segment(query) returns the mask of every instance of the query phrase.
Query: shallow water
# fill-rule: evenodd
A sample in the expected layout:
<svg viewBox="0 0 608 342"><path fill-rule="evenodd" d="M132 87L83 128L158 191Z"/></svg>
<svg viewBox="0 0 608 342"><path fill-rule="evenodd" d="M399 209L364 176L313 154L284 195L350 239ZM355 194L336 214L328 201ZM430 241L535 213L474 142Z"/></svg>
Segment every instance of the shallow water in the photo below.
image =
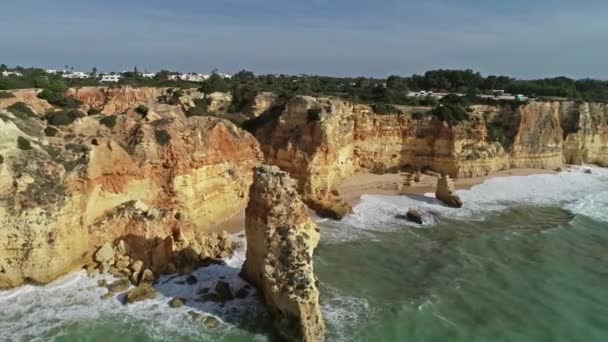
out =
<svg viewBox="0 0 608 342"><path fill-rule="evenodd" d="M327 322L330 341L608 341L608 171L594 168L592 176L579 171L558 174L494 179L460 194L465 204L462 209L448 209L429 197L403 197L365 196L353 215L342 222L321 221L322 240L315 257L315 268L321 282L323 313ZM199 282L195 287L178 284L183 278L165 277L158 286L159 294L156 300L123 307L118 301L98 299L106 291L81 274L45 287L26 287L0 293L0 336L9 340L111 341L201 341L272 341L270 320L255 292L245 299L238 299L224 306L194 302L199 287L212 287L220 277L230 282L234 291L246 284L237 275L245 254L241 251L224 266L214 266L196 271ZM423 229L394 217L411 207L417 207L426 218ZM223 322L219 328L207 330L198 319L191 316L190 311L217 317ZM175 295L189 299L187 305L178 309L169 309L166 302Z"/></svg>

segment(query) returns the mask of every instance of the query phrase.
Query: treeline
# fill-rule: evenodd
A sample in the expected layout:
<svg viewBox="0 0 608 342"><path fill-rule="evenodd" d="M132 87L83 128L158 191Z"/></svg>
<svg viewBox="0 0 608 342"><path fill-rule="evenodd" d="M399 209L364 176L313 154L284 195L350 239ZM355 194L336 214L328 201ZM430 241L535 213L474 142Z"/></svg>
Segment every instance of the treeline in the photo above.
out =
<svg viewBox="0 0 608 342"><path fill-rule="evenodd" d="M555 97L598 102L608 102L608 81L587 79L575 80L564 77L536 80L519 80L503 76L492 76L484 77L480 74L471 70L434 70L421 75L414 75L410 77L390 76L386 79L368 78L345 78L303 75L256 75L248 71L241 71L229 79L214 75L203 83L201 90L207 93L215 91L232 92L235 101L233 109L237 110L259 92L268 91L287 97L294 95L335 96L356 102L404 105L436 106L438 102L434 97L409 97L408 92L424 90L438 92L467 94L470 102L488 102L475 95L485 94L489 96L499 90L514 94L520 94L530 97Z"/></svg>
<svg viewBox="0 0 608 342"><path fill-rule="evenodd" d="M221 91L232 92L235 99L233 109L237 109L258 93L264 91L270 91L286 97L296 94L300 95L335 96L358 102L434 106L437 102L431 98L408 97L408 92L424 90L436 92L457 93L472 95L477 94L491 94L498 89L509 93L525 95L529 97L558 97L579 100L602 102L608 102L608 81L589 79L576 80L564 77L549 78L534 80L520 80L506 76L484 76L472 70L437 70L429 71L422 75L414 75L407 77L393 75L385 79L360 77L353 78L306 75L256 75L249 71L241 71L229 79L215 73L203 83L169 80L171 72L162 70L153 78L145 78L135 71L122 73L123 78L116 85L181 87L185 88L200 87L205 92ZM102 84L96 79L66 79L58 75L47 74L43 69L17 67L13 69L22 73L23 77L9 76L0 78L0 90L27 88L62 88ZM9 69L4 65L0 65L0 72Z"/></svg>

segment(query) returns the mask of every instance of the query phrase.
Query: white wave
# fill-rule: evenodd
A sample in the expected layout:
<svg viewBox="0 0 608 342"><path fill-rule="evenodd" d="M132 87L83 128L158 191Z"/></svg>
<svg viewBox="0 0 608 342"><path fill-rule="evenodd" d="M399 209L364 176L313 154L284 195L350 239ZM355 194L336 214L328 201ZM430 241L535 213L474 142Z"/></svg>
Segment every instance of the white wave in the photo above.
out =
<svg viewBox="0 0 608 342"><path fill-rule="evenodd" d="M0 291L0 340L18 341L23 340L44 341L52 339L63 331L68 325L101 321L119 321L127 324L138 323L145 326L147 334L156 339L165 340L169 337L184 336L196 336L203 340L215 340L220 336L237 329L234 323L244 318L265 315L266 311L256 294L256 290L251 287L248 296L243 299L235 299L224 304L209 302L202 303L195 300L200 296L196 292L203 288L209 288L212 293L218 280L223 280L229 283L233 293L247 284L238 275L245 256L244 236L237 236L236 240L244 243L231 258L226 260L227 265L214 265L199 269L192 274L198 279L197 285L191 286L185 283L186 276L162 276L156 286L158 292L155 299L124 305L120 303L119 296L105 300L100 299L108 290L97 285L98 280L105 279L112 281L111 277L89 278L84 271L45 286L34 286L28 285L6 291ZM208 315L216 317L221 323L220 327L211 331L205 329L200 320L191 318L190 311L198 312L203 317ZM172 297L181 297L186 299L186 305L179 308L169 308L168 303ZM262 336L255 335L255 340L266 339Z"/></svg>
<svg viewBox="0 0 608 342"><path fill-rule="evenodd" d="M567 171L552 175L546 174L492 178L467 190L456 191L463 201L463 208L448 208L435 199L434 194L427 194L423 196L393 196L363 195L361 201L354 209L354 214L347 216L340 225L354 227L363 230L371 230L388 231L398 229L404 225L419 226L404 220L396 219L396 215L403 215L409 208L415 208L424 216L424 226L434 225L444 216L453 219L482 220L490 212L506 209L510 206L518 204L529 205L560 205L574 213L586 215L599 220L608 221L608 170L603 168L587 167L574 167ZM353 235L343 236L334 232L326 242L336 242L350 239ZM585 169L590 169L592 174L584 173Z"/></svg>
<svg viewBox="0 0 608 342"><path fill-rule="evenodd" d="M352 340L352 332L366 320L369 312L369 304L365 299L354 297L341 295L337 289L322 284L321 289L321 293L322 315L328 326L328 333L327 340L336 341L348 341Z"/></svg>

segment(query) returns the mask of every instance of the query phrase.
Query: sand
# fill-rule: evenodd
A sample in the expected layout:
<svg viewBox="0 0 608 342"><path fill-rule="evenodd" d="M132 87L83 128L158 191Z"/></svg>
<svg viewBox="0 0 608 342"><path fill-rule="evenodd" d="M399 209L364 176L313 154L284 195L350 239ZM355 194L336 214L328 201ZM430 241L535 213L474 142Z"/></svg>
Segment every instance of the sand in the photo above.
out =
<svg viewBox="0 0 608 342"><path fill-rule="evenodd" d="M421 181L409 187L405 187L400 192L397 187L403 180L400 174L385 174L381 175L371 174L360 174L352 177L338 187L342 196L351 206L355 206L360 200L361 196L366 194L396 196L408 194L422 195L428 193L434 193L437 180L437 178L429 175L422 175ZM555 171L543 169L511 169L497 172L487 176L479 177L454 179L456 189L468 189L489 179L497 177L522 176L537 174L555 174ZM226 231L234 235L245 230L245 208L241 212L223 223L209 227L206 231L215 232Z"/></svg>
<svg viewBox="0 0 608 342"><path fill-rule="evenodd" d="M382 175L370 174L360 174L351 178L339 186L339 188L343 198L354 207L359 201L361 196L366 194L396 196L409 194L422 195L428 193L434 193L437 181L436 177L423 174L420 182L408 187L398 190L398 184L404 181L400 174L386 174ZM522 176L537 174L555 174L556 172L552 170L540 169L510 169L491 174L487 176L479 177L454 179L456 189L469 189L474 186L480 184L489 179L497 177Z"/></svg>

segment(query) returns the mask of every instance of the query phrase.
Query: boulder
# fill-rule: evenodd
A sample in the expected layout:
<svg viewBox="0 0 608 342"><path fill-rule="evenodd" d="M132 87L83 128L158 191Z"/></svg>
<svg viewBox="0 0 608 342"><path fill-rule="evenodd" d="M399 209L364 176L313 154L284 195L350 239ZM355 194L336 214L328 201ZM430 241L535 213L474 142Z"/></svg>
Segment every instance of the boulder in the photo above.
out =
<svg viewBox="0 0 608 342"><path fill-rule="evenodd" d="M110 243L108 242L107 242L101 246L97 251L94 256L94 260L99 263L106 263L111 261L114 257L114 251Z"/></svg>
<svg viewBox="0 0 608 342"><path fill-rule="evenodd" d="M126 278L122 278L115 281L108 285L107 284L107 289L108 289L110 293L119 293L128 290L131 285L131 282Z"/></svg>
<svg viewBox="0 0 608 342"><path fill-rule="evenodd" d="M126 294L123 301L124 305L145 300L154 299L156 296L156 291L152 285L146 283L129 290Z"/></svg>
<svg viewBox="0 0 608 342"><path fill-rule="evenodd" d="M198 281L198 279L193 275L189 275L186 279L186 284L191 285L193 285L197 283Z"/></svg>
<svg viewBox="0 0 608 342"><path fill-rule="evenodd" d="M176 297L172 299L168 302L169 307L174 308L183 307L181 306L185 305L186 301L184 298Z"/></svg>
<svg viewBox="0 0 608 342"><path fill-rule="evenodd" d="M418 224L422 224L423 223L423 219L421 214L415 209L409 209L406 215L406 218L410 221Z"/></svg>
<svg viewBox="0 0 608 342"><path fill-rule="evenodd" d="M151 269L147 269L145 270L144 270L139 281L139 284L150 284L150 285L154 284L155 280L155 278L154 274Z"/></svg>
<svg viewBox="0 0 608 342"><path fill-rule="evenodd" d="M230 288L230 284L224 281L218 281L216 285L215 290L219 298L220 303L221 302L225 302L234 299L234 297L232 293Z"/></svg>
<svg viewBox="0 0 608 342"><path fill-rule="evenodd" d="M449 207L458 208L462 207L462 202L460 198L454 191L454 187L453 182L448 175L444 175L438 179L436 190L435 197Z"/></svg>

